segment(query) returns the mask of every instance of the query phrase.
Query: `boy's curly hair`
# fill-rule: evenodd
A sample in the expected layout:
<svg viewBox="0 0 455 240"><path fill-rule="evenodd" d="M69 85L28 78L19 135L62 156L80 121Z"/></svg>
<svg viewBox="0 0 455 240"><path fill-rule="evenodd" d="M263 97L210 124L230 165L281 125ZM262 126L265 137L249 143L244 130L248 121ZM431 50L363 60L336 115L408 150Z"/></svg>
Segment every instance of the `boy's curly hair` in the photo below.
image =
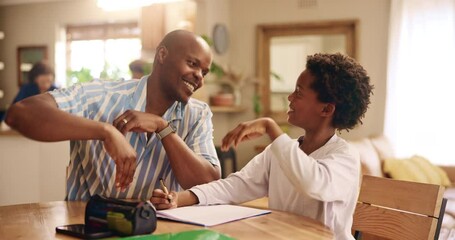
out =
<svg viewBox="0 0 455 240"><path fill-rule="evenodd" d="M307 57L306 69L310 71L315 78L311 86L318 94L319 101L326 103L333 103L336 107L332 123L334 127L340 130L344 129L348 131L353 128L358 124L362 124L361 118L363 118L370 103L370 96L374 87L370 83L370 78L364 68L353 59L345 55L339 53L333 54L322 54L318 53Z"/></svg>

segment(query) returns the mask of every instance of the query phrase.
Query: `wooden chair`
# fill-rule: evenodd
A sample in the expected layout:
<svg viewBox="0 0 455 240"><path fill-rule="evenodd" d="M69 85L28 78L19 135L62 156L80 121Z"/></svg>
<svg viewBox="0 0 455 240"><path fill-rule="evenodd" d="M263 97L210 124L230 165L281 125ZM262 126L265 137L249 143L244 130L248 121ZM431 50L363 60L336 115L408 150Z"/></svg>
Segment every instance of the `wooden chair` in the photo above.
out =
<svg viewBox="0 0 455 240"><path fill-rule="evenodd" d="M357 239L369 239L398 239L403 240L438 239L439 234L447 200L443 198L444 187L437 185L395 180L388 178L377 177L365 175L363 177L359 198L354 215L353 225L354 237Z"/></svg>

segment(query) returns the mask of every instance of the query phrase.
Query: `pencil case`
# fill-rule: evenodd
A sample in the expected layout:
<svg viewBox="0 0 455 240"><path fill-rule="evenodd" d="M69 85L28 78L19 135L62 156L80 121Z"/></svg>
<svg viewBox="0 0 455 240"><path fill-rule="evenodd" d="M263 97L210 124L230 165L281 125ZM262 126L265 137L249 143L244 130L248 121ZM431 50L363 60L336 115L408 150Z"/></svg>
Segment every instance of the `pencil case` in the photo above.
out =
<svg viewBox="0 0 455 240"><path fill-rule="evenodd" d="M156 214L156 210L152 204L148 201L136 201L136 202L103 197L97 194L91 197L86 206L85 213L85 225L90 228L99 229L109 229L120 235L125 235L123 236L131 235L148 234L155 231L157 222Z"/></svg>

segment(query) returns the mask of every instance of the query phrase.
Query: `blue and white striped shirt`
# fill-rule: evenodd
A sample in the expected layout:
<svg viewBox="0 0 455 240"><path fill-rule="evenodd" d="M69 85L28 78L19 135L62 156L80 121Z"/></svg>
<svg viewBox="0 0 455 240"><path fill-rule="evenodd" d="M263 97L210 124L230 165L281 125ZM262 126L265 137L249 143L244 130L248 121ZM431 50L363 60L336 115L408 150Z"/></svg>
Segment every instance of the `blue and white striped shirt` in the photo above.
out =
<svg viewBox="0 0 455 240"><path fill-rule="evenodd" d="M153 189L159 188L159 179L163 178L171 190L178 191L182 189L173 173L164 148L154 133L147 142L146 133L127 132L126 138L136 151L137 155L137 166L133 181L127 191L119 192L115 187L115 163L105 150L102 141L96 140L70 141L71 152L70 161L67 177L67 200L88 200L93 194L100 194L108 197L141 199L147 200L151 197ZM147 75L140 80L120 81L105 81L95 80L89 83L75 85L69 88L57 90L50 93L55 99L60 109L75 115L97 121L111 123L126 110L130 109L144 112L146 103ZM219 165L213 141L213 126L211 121L212 115L209 106L205 103L191 98L186 104L175 102L165 113L162 117L176 128L176 132L190 148L199 156L207 160L214 165Z"/></svg>

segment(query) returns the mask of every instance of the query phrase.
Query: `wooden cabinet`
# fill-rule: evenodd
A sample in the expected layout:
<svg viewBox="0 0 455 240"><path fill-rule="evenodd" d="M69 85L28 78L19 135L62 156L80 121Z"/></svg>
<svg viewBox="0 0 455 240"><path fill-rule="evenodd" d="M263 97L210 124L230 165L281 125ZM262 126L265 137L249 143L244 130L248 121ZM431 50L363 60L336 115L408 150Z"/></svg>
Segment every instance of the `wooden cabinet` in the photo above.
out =
<svg viewBox="0 0 455 240"><path fill-rule="evenodd" d="M141 35L142 49L154 51L158 45L165 34L165 26L164 22L165 18L165 6L162 4L152 4L154 5L147 6L142 8L140 21L139 23L141 31Z"/></svg>
<svg viewBox="0 0 455 240"><path fill-rule="evenodd" d="M197 6L196 2L190 1L178 1L164 4L152 4L152 5L143 7L141 11L140 21L142 48L146 51L154 52L156 48L166 33L178 29L183 29L191 31L194 31L194 25Z"/></svg>
<svg viewBox="0 0 455 240"><path fill-rule="evenodd" d="M70 145L68 141L51 143L41 142L34 141L24 137L15 132L12 131L8 132L0 132L0 206L5 205L36 202L63 200L65 196L66 176L66 166L68 165L70 156Z"/></svg>

